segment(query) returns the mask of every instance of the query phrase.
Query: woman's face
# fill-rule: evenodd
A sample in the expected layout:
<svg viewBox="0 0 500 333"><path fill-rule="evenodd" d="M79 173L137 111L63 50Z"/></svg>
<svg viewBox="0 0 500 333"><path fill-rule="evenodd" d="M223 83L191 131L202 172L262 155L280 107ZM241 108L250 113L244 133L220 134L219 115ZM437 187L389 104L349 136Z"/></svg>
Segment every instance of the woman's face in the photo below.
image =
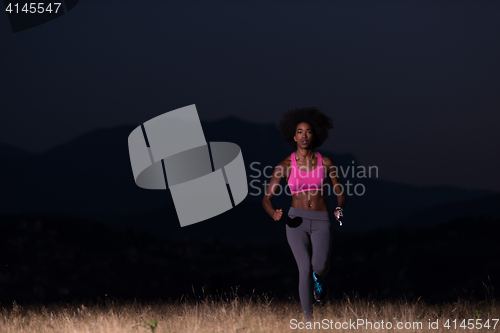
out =
<svg viewBox="0 0 500 333"><path fill-rule="evenodd" d="M306 149L312 146L312 143L314 139L312 126L308 123L302 122L297 125L295 134L294 139L297 143L297 147L300 147Z"/></svg>

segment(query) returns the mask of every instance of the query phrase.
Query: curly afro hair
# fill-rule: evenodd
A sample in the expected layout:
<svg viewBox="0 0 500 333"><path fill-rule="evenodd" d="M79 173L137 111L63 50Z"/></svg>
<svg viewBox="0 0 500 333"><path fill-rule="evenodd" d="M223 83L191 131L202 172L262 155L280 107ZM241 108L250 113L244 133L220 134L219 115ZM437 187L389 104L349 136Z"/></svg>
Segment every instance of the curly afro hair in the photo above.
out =
<svg viewBox="0 0 500 333"><path fill-rule="evenodd" d="M297 109L287 111L277 126L281 133L283 140L287 142L292 148L297 149L297 143L293 138L296 133L296 126L304 121L312 126L314 136L314 140L312 144L312 150L322 145L324 141L328 138L328 130L334 127L333 124L332 119L315 107L307 107L305 108L295 108Z"/></svg>

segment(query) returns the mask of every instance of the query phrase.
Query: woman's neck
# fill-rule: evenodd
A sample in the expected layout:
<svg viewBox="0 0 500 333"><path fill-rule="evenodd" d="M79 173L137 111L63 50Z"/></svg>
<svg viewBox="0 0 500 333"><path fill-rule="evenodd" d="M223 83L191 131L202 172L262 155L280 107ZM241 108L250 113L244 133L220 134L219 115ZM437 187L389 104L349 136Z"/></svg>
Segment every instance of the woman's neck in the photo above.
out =
<svg viewBox="0 0 500 333"><path fill-rule="evenodd" d="M306 149L298 147L297 146L297 150L295 154L299 159L312 159L314 155L314 153L312 149Z"/></svg>

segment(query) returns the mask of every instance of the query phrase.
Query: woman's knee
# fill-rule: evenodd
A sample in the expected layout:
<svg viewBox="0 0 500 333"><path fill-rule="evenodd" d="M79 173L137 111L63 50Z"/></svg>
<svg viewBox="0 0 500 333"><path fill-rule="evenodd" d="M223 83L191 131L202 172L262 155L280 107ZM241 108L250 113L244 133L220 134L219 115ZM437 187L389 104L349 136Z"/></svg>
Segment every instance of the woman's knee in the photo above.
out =
<svg viewBox="0 0 500 333"><path fill-rule="evenodd" d="M324 262L314 265L313 266L314 272L321 276L323 276L327 274L329 272L330 268L329 262Z"/></svg>
<svg viewBox="0 0 500 333"><path fill-rule="evenodd" d="M311 265L307 265L309 266L300 267L299 270L299 275L302 276L306 276L306 277L312 274L312 269Z"/></svg>

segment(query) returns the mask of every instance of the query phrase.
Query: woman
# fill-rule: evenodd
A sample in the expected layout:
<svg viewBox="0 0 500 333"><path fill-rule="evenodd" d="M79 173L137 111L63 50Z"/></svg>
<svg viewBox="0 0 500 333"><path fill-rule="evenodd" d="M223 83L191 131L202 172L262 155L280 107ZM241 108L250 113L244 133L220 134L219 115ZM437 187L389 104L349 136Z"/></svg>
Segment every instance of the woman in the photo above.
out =
<svg viewBox="0 0 500 333"><path fill-rule="evenodd" d="M279 163L275 169L262 201L264 209L276 222L282 218L282 208L274 209L271 201L284 176L292 194L292 201L287 220L286 230L287 240L297 263L299 274L299 294L304 316L307 321L312 320L312 310L313 296L319 302L325 298L328 292L325 278L330 268L329 264L331 245L331 225L329 209L324 195L325 177L330 177L333 191L337 197L338 206L333 213L338 222L343 215L346 199L335 165L331 159L313 150L318 147L327 139L329 129L333 128L332 119L316 108L302 108L286 112L278 125L282 136L296 151Z"/></svg>

